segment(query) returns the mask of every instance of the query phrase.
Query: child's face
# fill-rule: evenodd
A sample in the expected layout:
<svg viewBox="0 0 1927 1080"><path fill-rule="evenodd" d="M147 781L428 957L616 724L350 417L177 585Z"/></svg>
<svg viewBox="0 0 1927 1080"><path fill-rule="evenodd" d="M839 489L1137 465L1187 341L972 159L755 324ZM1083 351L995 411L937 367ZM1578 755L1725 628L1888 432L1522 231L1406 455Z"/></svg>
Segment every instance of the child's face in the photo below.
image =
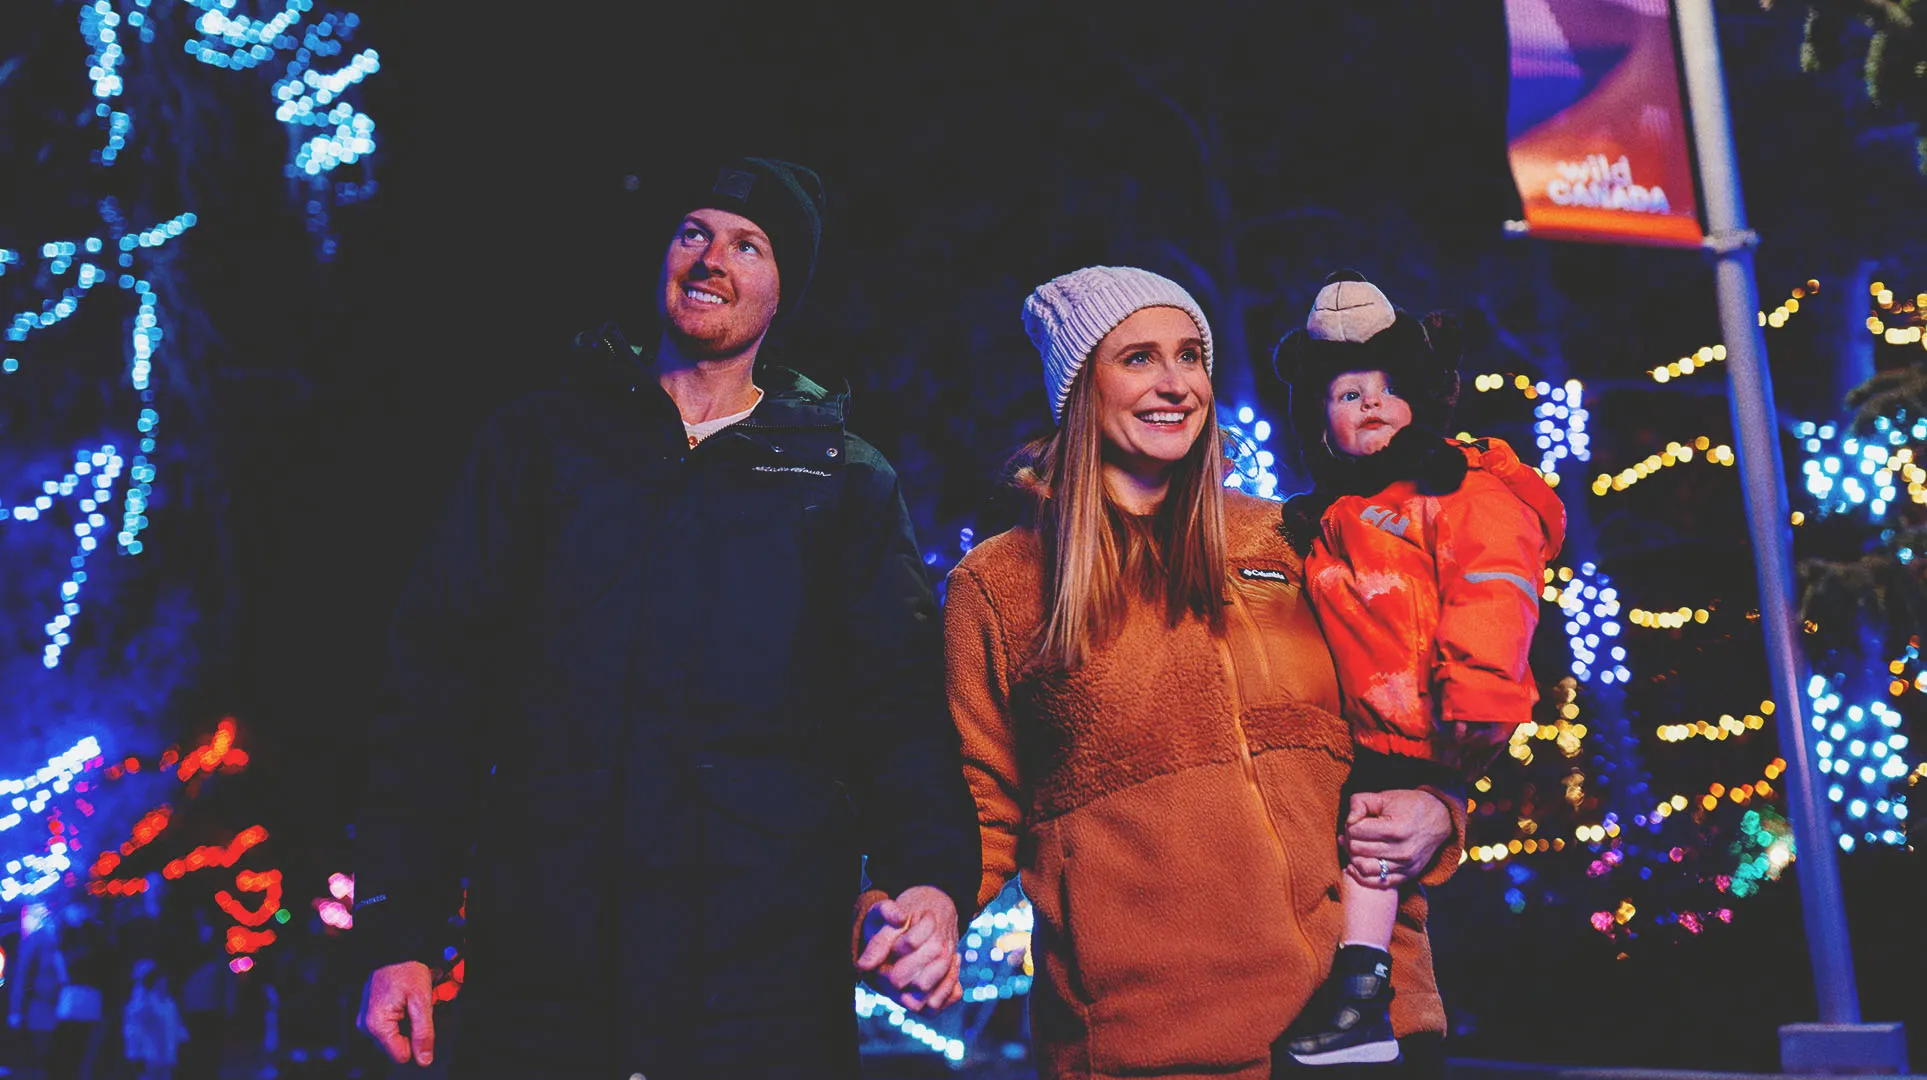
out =
<svg viewBox="0 0 1927 1080"><path fill-rule="evenodd" d="M1411 423L1412 409L1391 384L1385 371L1346 371L1333 379L1328 388L1326 411L1330 449L1338 456L1363 457L1383 449L1396 433Z"/></svg>

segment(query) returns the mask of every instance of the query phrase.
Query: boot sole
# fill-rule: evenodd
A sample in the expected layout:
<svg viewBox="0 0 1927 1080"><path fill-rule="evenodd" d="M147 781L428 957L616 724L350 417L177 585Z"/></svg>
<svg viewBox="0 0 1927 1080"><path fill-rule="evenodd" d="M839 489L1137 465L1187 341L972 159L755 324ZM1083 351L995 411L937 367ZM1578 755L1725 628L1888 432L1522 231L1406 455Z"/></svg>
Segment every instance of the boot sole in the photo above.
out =
<svg viewBox="0 0 1927 1080"><path fill-rule="evenodd" d="M1300 1065L1315 1066L1355 1063L1387 1063L1400 1061L1401 1056L1398 1042L1394 1039L1377 1041L1310 1054L1287 1053Z"/></svg>

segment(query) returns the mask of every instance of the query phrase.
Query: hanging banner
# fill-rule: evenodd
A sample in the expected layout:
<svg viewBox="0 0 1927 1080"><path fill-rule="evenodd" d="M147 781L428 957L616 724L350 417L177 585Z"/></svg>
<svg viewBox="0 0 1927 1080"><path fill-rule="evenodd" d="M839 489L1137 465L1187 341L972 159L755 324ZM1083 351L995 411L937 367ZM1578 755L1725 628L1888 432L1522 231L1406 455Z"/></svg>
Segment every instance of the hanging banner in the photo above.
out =
<svg viewBox="0 0 1927 1080"><path fill-rule="evenodd" d="M1523 203L1527 232L1534 237L1641 245L1698 246L1703 235L1697 212L1684 106L1679 85L1668 0L1505 0L1510 46L1508 149L1511 169Z"/></svg>

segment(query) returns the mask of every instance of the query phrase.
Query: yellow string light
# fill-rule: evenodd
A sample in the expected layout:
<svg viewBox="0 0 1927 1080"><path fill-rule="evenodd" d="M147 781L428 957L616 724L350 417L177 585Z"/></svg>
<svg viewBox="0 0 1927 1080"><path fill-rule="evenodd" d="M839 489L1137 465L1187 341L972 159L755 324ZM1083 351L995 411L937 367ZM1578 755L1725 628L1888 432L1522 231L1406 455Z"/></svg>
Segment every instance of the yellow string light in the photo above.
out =
<svg viewBox="0 0 1927 1080"><path fill-rule="evenodd" d="M1594 495L1604 495L1611 491L1622 491L1665 468L1691 461L1702 452L1708 462L1729 467L1736 465L1736 458L1730 446L1724 443L1716 444L1707 436L1701 436L1688 443L1671 442L1662 453L1653 454L1616 474L1602 473L1591 483Z"/></svg>
<svg viewBox="0 0 1927 1080"><path fill-rule="evenodd" d="M1777 757L1764 767L1761 780L1729 787L1716 781L1697 797L1676 794L1658 803L1652 816L1661 820L1694 806L1707 811L1716 810L1724 799L1742 807L1757 799L1772 799L1779 793L1772 782L1784 774L1785 760ZM1565 844L1563 838L1540 839L1520 836L1507 841L1469 847L1460 861L1497 862L1514 856L1563 851ZM1574 838L1580 843L1601 843L1619 836L1622 828L1616 823L1578 825L1574 830ZM1927 778L1927 762L1922 762L1910 776L1910 784ZM1522 832L1536 832L1537 822L1522 817L1518 822ZM1763 702L1761 712L1771 715L1771 702ZM1490 789L1490 778L1481 778L1482 790Z"/></svg>
<svg viewBox="0 0 1927 1080"><path fill-rule="evenodd" d="M1893 313L1902 325L1888 326L1879 312L1871 312L1865 321L1868 331L1888 344L1905 346L1917 344L1927 347L1927 327L1922 326L1920 320L1927 315L1927 292L1918 293L1911 299L1901 299L1883 281L1873 281L1868 288L1873 303L1877 308Z"/></svg>
<svg viewBox="0 0 1927 1080"><path fill-rule="evenodd" d="M1680 742L1695 737L1716 741L1743 735L1749 731L1762 729L1765 724L1764 716L1772 714L1771 702L1763 702L1759 714L1749 713L1740 718L1726 713L1713 722L1702 720L1690 723L1660 725L1656 730L1657 737L1666 742Z"/></svg>
<svg viewBox="0 0 1927 1080"><path fill-rule="evenodd" d="M1690 375L1707 367L1710 363L1726 360L1726 347L1721 344L1704 346L1692 353L1668 364L1650 369L1647 374L1657 383L1665 384L1673 379ZM1790 317L1801 310L1800 301L1819 291L1819 281L1810 278L1803 286L1795 287L1787 300L1770 312L1762 311L1758 313L1759 325L1776 329L1783 327Z"/></svg>
<svg viewBox="0 0 1927 1080"><path fill-rule="evenodd" d="M1678 629L1690 623L1706 624L1711 614L1708 609L1683 606L1673 611L1657 612L1635 607L1629 610L1628 621L1635 625L1650 629Z"/></svg>
<svg viewBox="0 0 1927 1080"><path fill-rule="evenodd" d="M1709 811L1717 808L1723 796L1742 806L1754 798L1769 799L1775 796L1776 790L1770 782L1779 778L1784 772L1786 765L1784 759L1777 757L1764 768L1762 780L1728 789L1725 785L1716 782L1710 785L1704 793L1696 797L1677 794L1656 804L1653 816L1662 820L1693 805Z"/></svg>
<svg viewBox="0 0 1927 1080"><path fill-rule="evenodd" d="M1517 391L1528 400L1534 400L1540 396L1532 377L1524 374L1516 373L1494 373L1480 374L1474 377L1473 383L1475 390L1482 393L1509 390ZM1462 439L1470 437L1461 432Z"/></svg>

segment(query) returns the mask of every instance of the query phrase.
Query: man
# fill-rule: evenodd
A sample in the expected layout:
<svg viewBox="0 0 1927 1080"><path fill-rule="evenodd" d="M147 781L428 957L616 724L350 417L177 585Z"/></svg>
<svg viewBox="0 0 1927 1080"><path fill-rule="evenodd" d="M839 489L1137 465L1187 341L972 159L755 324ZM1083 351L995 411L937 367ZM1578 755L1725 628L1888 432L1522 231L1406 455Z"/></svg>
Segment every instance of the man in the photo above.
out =
<svg viewBox="0 0 1927 1080"><path fill-rule="evenodd" d="M844 425L846 397L757 358L765 340L800 301L815 265L824 199L816 173L788 162L746 157L704 171L674 203L655 297L663 328L653 354L630 346L614 323L577 337L584 355L571 386L512 404L485 423L436 535L400 603L391 640L391 689L370 730L370 788L357 828L357 929L372 967L358 1023L399 1062L433 1059L432 977L458 907L465 917L465 972L456 1077L857 1076L851 959L914 1009L956 1000L957 899L970 900L979 871L977 829L943 695L938 616L892 468Z"/></svg>

